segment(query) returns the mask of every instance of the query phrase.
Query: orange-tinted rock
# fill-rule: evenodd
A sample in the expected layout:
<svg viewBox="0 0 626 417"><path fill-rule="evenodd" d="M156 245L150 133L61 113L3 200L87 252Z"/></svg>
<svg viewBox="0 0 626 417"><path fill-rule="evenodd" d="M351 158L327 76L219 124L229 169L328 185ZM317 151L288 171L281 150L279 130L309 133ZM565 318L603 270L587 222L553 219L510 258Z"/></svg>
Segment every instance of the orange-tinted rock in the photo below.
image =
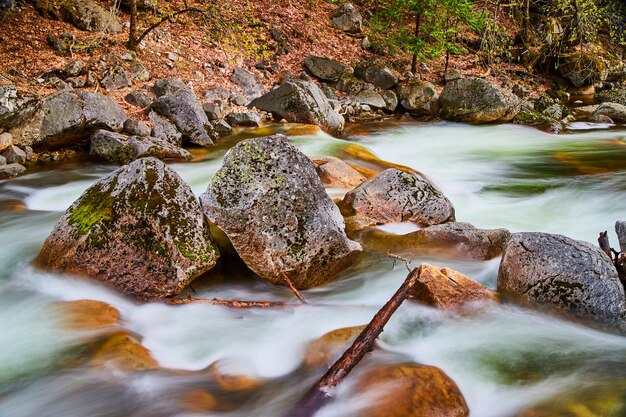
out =
<svg viewBox="0 0 626 417"><path fill-rule="evenodd" d="M192 413L199 413L212 411L217 408L218 402L215 396L201 389L196 389L188 393L187 393L181 398L180 402L185 411Z"/></svg>
<svg viewBox="0 0 626 417"><path fill-rule="evenodd" d="M119 319L119 311L111 305L100 301L90 300L78 300L74 301L60 303L61 308L67 316L65 322L69 328L79 330L94 329L112 326L118 323Z"/></svg>
<svg viewBox="0 0 626 417"><path fill-rule="evenodd" d="M230 392L238 392L254 390L261 386L262 381L250 377L246 375L232 373L225 370L225 366L218 361L209 366L208 370L215 380L218 385L223 391Z"/></svg>
<svg viewBox="0 0 626 417"><path fill-rule="evenodd" d="M316 166L316 171L322 182L326 187L337 188L347 188L351 189L363 183L366 179L364 176L345 162L338 158L332 157L313 157L312 159Z"/></svg>
<svg viewBox="0 0 626 417"><path fill-rule="evenodd" d="M309 343L305 351L304 362L305 367L310 368L328 367L330 365L343 354L344 351L348 349L365 327L366 326L356 326L337 329L329 332L323 335L319 338Z"/></svg>
<svg viewBox="0 0 626 417"><path fill-rule="evenodd" d="M427 264L422 264L420 278L412 289L409 297L421 303L435 307L444 308L452 308L476 301L487 300L497 300L497 294L479 283L449 268L439 268L435 266Z"/></svg>
<svg viewBox="0 0 626 417"><path fill-rule="evenodd" d="M469 415L469 410L462 394L456 384L441 370L435 367L411 364L401 364L372 369L364 374L357 385L358 393L376 397L375 403L359 413L359 417L465 417Z"/></svg>
<svg viewBox="0 0 626 417"><path fill-rule="evenodd" d="M135 371L155 369L159 368L157 361L150 356L150 351L143 346L126 332L116 332L109 336L95 351L91 359L91 365L96 366L112 365L125 371Z"/></svg>

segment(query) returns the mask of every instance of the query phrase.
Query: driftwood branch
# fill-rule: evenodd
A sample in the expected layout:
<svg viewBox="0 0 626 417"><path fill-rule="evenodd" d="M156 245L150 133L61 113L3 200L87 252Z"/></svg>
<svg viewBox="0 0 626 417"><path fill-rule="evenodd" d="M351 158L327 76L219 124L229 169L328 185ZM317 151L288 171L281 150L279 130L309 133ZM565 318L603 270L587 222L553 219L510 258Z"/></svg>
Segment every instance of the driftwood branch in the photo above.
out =
<svg viewBox="0 0 626 417"><path fill-rule="evenodd" d="M320 380L292 409L285 417L311 417L330 400L333 389L348 375L367 353L371 351L377 338L383 330L385 325L407 297L411 289L419 279L422 270L420 266L409 273L404 282L392 297L377 313L351 346L333 365Z"/></svg>
<svg viewBox="0 0 626 417"><path fill-rule="evenodd" d="M134 38L135 34L131 31L130 37L127 45L129 49L134 50L140 45L143 40L148 34L161 25L166 22L174 23L174 18L179 15L187 13L198 13L202 15L206 15L206 11L193 7L187 7L183 9L167 15L162 17L156 22L147 28L140 34L138 38Z"/></svg>
<svg viewBox="0 0 626 417"><path fill-rule="evenodd" d="M204 303L223 306L231 308L247 309L250 308L280 308L288 306L289 304L281 302L259 301L226 300L213 298L214 299L197 298L187 297L185 298L173 298L165 299L164 302L168 304L176 305L196 303Z"/></svg>
<svg viewBox="0 0 626 417"><path fill-rule="evenodd" d="M296 296L303 304L307 304L306 300L304 298L301 294L295 287L292 283L288 276L284 273L282 273L283 280L285 283L292 291Z"/></svg>

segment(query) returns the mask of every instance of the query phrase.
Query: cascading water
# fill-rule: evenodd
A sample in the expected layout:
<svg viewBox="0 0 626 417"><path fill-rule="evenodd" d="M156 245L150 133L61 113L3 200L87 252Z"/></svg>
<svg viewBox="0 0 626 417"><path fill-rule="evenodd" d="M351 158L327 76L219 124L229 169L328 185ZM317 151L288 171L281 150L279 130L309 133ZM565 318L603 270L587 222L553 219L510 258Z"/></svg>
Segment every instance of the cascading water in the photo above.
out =
<svg viewBox="0 0 626 417"><path fill-rule="evenodd" d="M277 310L235 310L204 304L173 306L158 303L139 305L90 280L39 271L29 265L61 214L86 188L115 167L90 164L55 168L0 183L0 309L0 417L61 416L69 417L198 415L180 405L185 393L206 382L204 369L217 361L231 371L266 383L244 395L218 398L216 411L199 415L255 416L280 416L320 375L302 373L300 368L306 344L332 329L365 324L392 295L407 274L403 265L392 269L392 260L379 256L376 262L362 262L333 284L304 292L311 305L295 305ZM546 231L594 242L600 231L611 230L616 219L626 219L626 130L593 130L557 136L511 125L481 127L442 123L365 126L342 141L320 133L292 136L293 143L309 155L338 155L350 141L366 147L383 159L416 168L432 179L455 205L458 220L486 228L505 227L513 231ZM482 304L465 313L443 312L406 302L392 319L363 368L379 363L416 362L440 367L458 384L474 417L512 417L524 409L542 403L576 400L626 397L626 338L561 318L511 305ZM126 372L107 367L89 367L80 360L95 332L64 329L62 311L55 307L58 300L94 299L106 302L121 310L120 326L136 335L162 367L154 371ZM287 288L271 286L253 278L220 276L194 281L196 297L294 301ZM481 262L445 258L418 258L412 265L425 261L452 268L495 288L499 259ZM195 163L172 165L199 195L221 163L224 148ZM337 400L318 414L325 417L355 415L372 399L351 392L352 377L338 390ZM626 416L623 402L601 415L612 417ZM393 233L411 232L409 225L393 225L383 228ZM245 135L267 134L265 129Z"/></svg>

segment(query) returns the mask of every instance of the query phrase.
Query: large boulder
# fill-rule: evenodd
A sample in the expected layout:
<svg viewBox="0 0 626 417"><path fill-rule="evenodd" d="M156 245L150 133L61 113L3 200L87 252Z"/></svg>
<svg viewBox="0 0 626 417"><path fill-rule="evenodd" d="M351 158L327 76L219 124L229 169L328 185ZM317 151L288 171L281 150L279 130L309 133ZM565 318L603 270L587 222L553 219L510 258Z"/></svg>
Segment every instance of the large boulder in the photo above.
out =
<svg viewBox="0 0 626 417"><path fill-rule="evenodd" d="M398 83L398 75L382 61L378 59L371 59L360 62L354 69L354 75L358 78L364 80L364 81L384 90L393 88Z"/></svg>
<svg viewBox="0 0 626 417"><path fill-rule="evenodd" d="M434 85L427 81L418 80L401 83L397 87L397 92L398 100L405 109L411 113L422 115L434 115L438 113L439 107L438 101L439 97Z"/></svg>
<svg viewBox="0 0 626 417"><path fill-rule="evenodd" d="M574 53L562 54L559 58L558 72L572 83L576 87L580 87L607 80L608 72L607 62L596 54L579 51Z"/></svg>
<svg viewBox="0 0 626 417"><path fill-rule="evenodd" d="M350 265L354 257L361 249L359 244L348 239L345 234L343 219L338 209L327 194L315 171L315 166L307 157L290 144L284 135L276 135L268 137L245 140L230 150L225 157L223 166L215 175L201 201L207 217L228 235L233 245L246 264L263 279L275 284L283 284L284 275L288 276L296 288L304 289L319 285L331 280Z"/></svg>
<svg viewBox="0 0 626 417"><path fill-rule="evenodd" d="M148 118L152 125L151 136L155 137L177 146L181 146L182 142L182 135L175 125L165 118L153 111L148 112Z"/></svg>
<svg viewBox="0 0 626 417"><path fill-rule="evenodd" d="M290 122L315 124L332 133L340 133L344 127L344 118L335 111L326 97L319 87L312 82L304 81L290 81L264 95L252 101L248 106L272 113L276 119L284 119Z"/></svg>
<svg viewBox="0 0 626 417"><path fill-rule="evenodd" d="M365 89L355 95L354 100L357 103L361 105L366 105L372 108L380 109L385 108L387 104L382 96L378 92L373 89Z"/></svg>
<svg viewBox="0 0 626 417"><path fill-rule="evenodd" d="M617 272L609 257L598 248L586 242L573 240L564 236L544 233L515 233L507 242L498 274L498 291L515 294L528 301L543 304L551 304L578 315L621 326L626 328L626 300L623 287L618 278Z"/></svg>
<svg viewBox="0 0 626 417"><path fill-rule="evenodd" d="M178 294L194 279L213 267L219 255L209 232L209 227L197 199L191 190L176 173L159 160L152 158L142 158L118 169L89 188L63 215L46 241L36 260L37 264L47 269L72 273L100 280L141 301L160 299Z"/></svg>
<svg viewBox="0 0 626 417"><path fill-rule="evenodd" d="M192 159L192 155L186 150L161 139L152 137L132 136L127 136L117 133L101 130L92 134L90 146L90 155L103 159L116 164L126 164L137 159L150 156L160 159L184 161Z"/></svg>
<svg viewBox="0 0 626 417"><path fill-rule="evenodd" d="M429 226L449 222L455 220L454 208L449 200L430 182L416 173L402 171L395 168L389 168L365 182L346 194L341 204L342 213L346 216L346 221L350 230L357 230L372 226L406 221L410 221L422 226Z"/></svg>
<svg viewBox="0 0 626 417"><path fill-rule="evenodd" d="M347 70L347 67L343 64L337 61L319 56L310 55L305 58L304 63L305 66L310 73L321 80L328 81L337 82L342 74Z"/></svg>
<svg viewBox="0 0 626 417"><path fill-rule="evenodd" d="M623 104L605 102L599 105L591 115L591 120L595 120L599 116L604 116L609 118L615 122L626 122L626 105L621 105Z"/></svg>
<svg viewBox="0 0 626 417"><path fill-rule="evenodd" d="M430 366L413 364L396 364L370 369L360 377L356 387L356 392L369 398L375 398L372 405L359 412L358 416L369 417L465 417L469 416L469 410L464 398L456 384L443 371L438 368Z"/></svg>
<svg viewBox="0 0 626 417"><path fill-rule="evenodd" d="M30 118L38 109L37 103L40 101L37 97L25 94L17 90L17 88L0 76L0 132L8 130L14 126Z"/></svg>
<svg viewBox="0 0 626 417"><path fill-rule="evenodd" d="M41 106L31 118L16 126L10 131L13 136L15 144L22 146L31 146L37 149L51 149L85 142L94 131L101 129L120 131L127 117L123 109L114 101L108 97L100 94L80 91L62 91L46 97Z"/></svg>
<svg viewBox="0 0 626 417"><path fill-rule="evenodd" d="M182 134L183 139L195 145L206 146L213 144L214 134L212 127L204 110L201 103L195 94L190 90L185 88L160 96L152 103L151 108L159 114L170 120Z"/></svg>
<svg viewBox="0 0 626 417"><path fill-rule="evenodd" d="M446 119L476 124L499 122L508 122L512 120L520 109L520 100L510 92L502 90L494 85L480 78L464 78L455 80L446 84L440 96L439 101L442 116Z"/></svg>
<svg viewBox="0 0 626 417"><path fill-rule="evenodd" d="M253 74L240 67L236 67L231 75L230 79L235 85L239 87L243 94L250 99L256 98L262 95L264 89L262 84L257 81Z"/></svg>
<svg viewBox="0 0 626 417"><path fill-rule="evenodd" d="M66 0L61 5L61 13L64 19L78 28L87 31L116 34L122 32L123 28L120 22L115 15L108 11L92 0Z"/></svg>
<svg viewBox="0 0 626 417"><path fill-rule="evenodd" d="M361 32L362 28L362 17L356 7L351 3L345 3L333 12L332 17L332 22L338 29L351 34L356 34Z"/></svg>
<svg viewBox="0 0 626 417"><path fill-rule="evenodd" d="M422 264L420 268L420 273L419 278L410 292L409 298L424 304L434 307L446 309L459 307L471 303L483 301L496 301L497 297L496 293L478 282L471 279L458 272L448 268L439 268L435 266L427 264Z"/></svg>

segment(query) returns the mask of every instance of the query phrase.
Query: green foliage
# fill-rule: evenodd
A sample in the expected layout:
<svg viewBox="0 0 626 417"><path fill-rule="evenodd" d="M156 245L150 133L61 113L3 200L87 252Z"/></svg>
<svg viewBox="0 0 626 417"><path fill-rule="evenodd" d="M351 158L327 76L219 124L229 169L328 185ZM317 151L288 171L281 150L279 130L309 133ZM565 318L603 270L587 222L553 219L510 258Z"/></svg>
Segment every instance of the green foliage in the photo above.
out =
<svg viewBox="0 0 626 417"><path fill-rule="evenodd" d="M459 54L465 52L458 40L458 35L462 30L479 31L485 24L484 15L476 10L473 0L373 0L375 11L369 23L377 42L393 49L398 49L413 54L416 60L425 61L445 54Z"/></svg>

